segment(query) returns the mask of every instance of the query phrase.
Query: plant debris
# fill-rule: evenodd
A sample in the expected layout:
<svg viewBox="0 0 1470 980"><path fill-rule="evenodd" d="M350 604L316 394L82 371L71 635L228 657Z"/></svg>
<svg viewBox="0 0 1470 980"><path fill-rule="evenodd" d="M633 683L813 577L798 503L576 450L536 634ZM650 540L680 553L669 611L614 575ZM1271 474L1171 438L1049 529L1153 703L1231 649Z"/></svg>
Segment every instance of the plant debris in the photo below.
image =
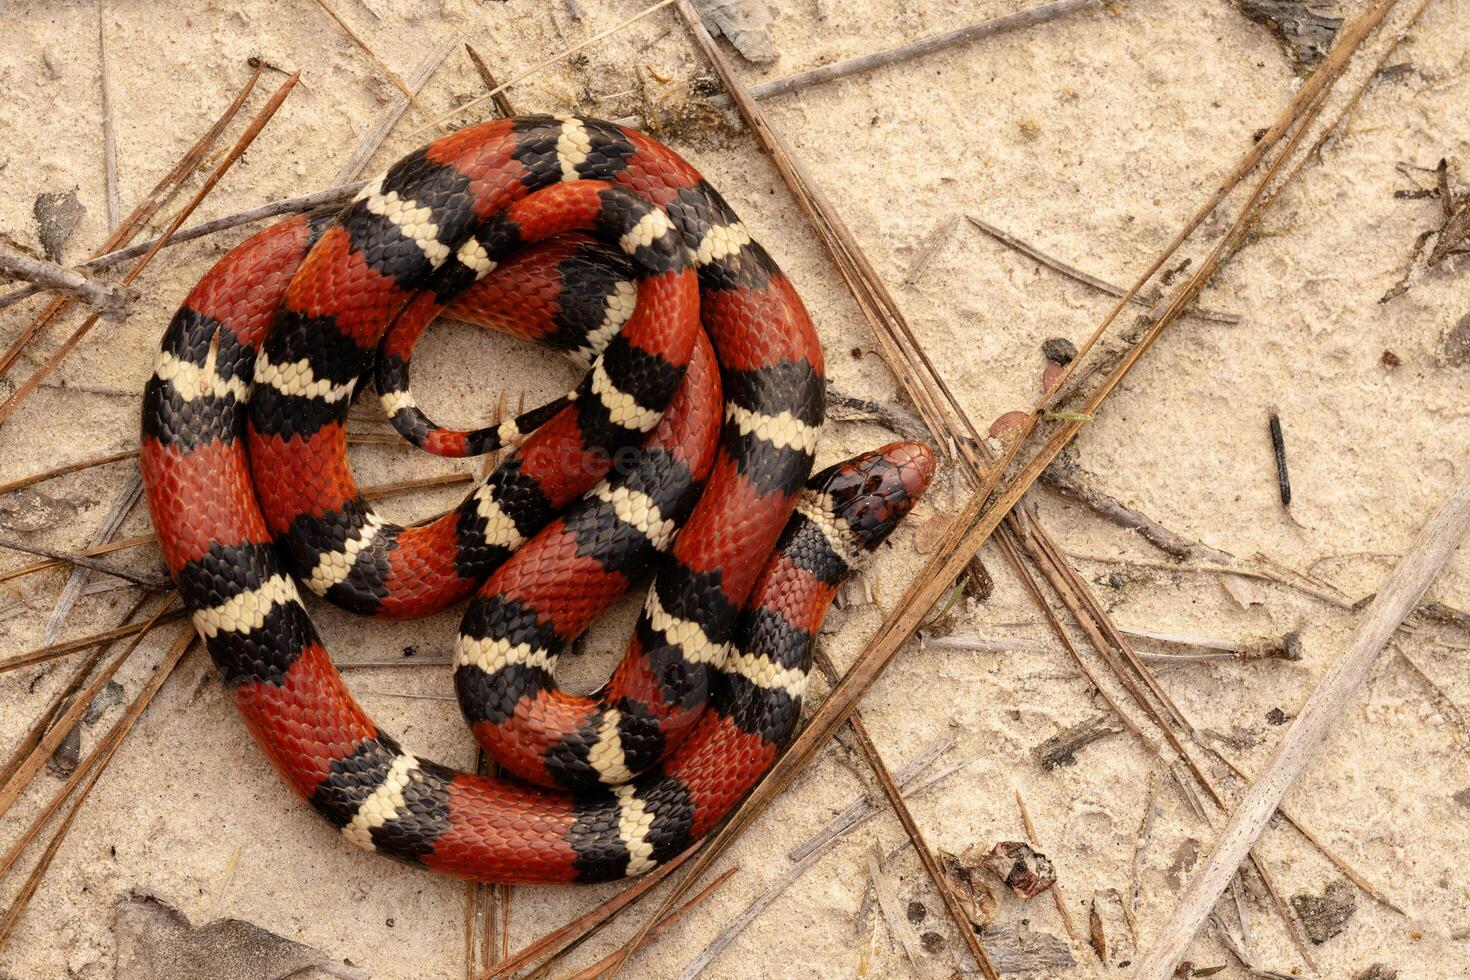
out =
<svg viewBox="0 0 1470 980"><path fill-rule="evenodd" d="M910 923L901 911L895 883L882 867L883 854L876 841L871 843L867 856L867 864L870 880L877 898L879 908L887 924L892 937L900 946L911 965L917 966L918 937Z"/></svg>
<svg viewBox="0 0 1470 980"><path fill-rule="evenodd" d="M977 929L983 929L989 925L997 909L997 902L992 891L979 876L979 864L970 860L978 849L972 847L961 857L940 849L938 854L946 879L970 922ZM984 855L982 851L979 857L983 860Z"/></svg>
<svg viewBox="0 0 1470 980"><path fill-rule="evenodd" d="M1110 713L1100 713L1077 724L1047 739L1032 749L1032 753L1041 767L1049 771L1076 764L1075 753L1087 745L1123 731L1122 727L1115 724Z"/></svg>
<svg viewBox="0 0 1470 980"><path fill-rule="evenodd" d="M1268 416L1268 428L1276 467L1279 497L1283 506L1289 509L1292 498L1284 440L1279 414L1273 410Z"/></svg>
<svg viewBox="0 0 1470 980"><path fill-rule="evenodd" d="M712 35L725 37L747 61L758 64L768 64L776 61L780 57L769 36L769 29L773 21L773 15L763 0L691 0Z"/></svg>
<svg viewBox="0 0 1470 980"><path fill-rule="evenodd" d="M1323 895L1298 894L1291 898L1291 904L1312 942L1319 945L1342 932L1348 920L1356 910L1356 899L1353 887L1346 879L1336 879L1328 885Z"/></svg>
<svg viewBox="0 0 1470 980"><path fill-rule="evenodd" d="M1278 36L1286 48L1298 71L1304 73L1317 65L1331 48L1334 39L1343 22L1342 18L1330 16L1322 11L1319 5L1308 0L1235 0L1236 5L1246 17L1265 26Z"/></svg>
<svg viewBox="0 0 1470 980"><path fill-rule="evenodd" d="M1101 963L1108 965L1108 949L1105 928L1098 906L1096 896L1094 896L1090 904L1089 923L1089 942Z"/></svg>
<svg viewBox="0 0 1470 980"><path fill-rule="evenodd" d="M77 198L76 187L64 192L48 192L37 195L32 206L38 237L47 258L53 262L58 261L65 246L75 232L86 210Z"/></svg>
<svg viewBox="0 0 1470 980"><path fill-rule="evenodd" d="M1043 353L1048 362L1054 363L1064 367L1076 359L1078 352L1076 345L1069 339L1061 337L1047 339L1042 346Z"/></svg>
<svg viewBox="0 0 1470 980"><path fill-rule="evenodd" d="M1053 934L1033 931L1023 924L986 927L981 934L988 955L996 971L1003 974L1046 971L1042 975L1055 976L1055 970L1076 965L1066 941Z"/></svg>
<svg viewBox="0 0 1470 980"><path fill-rule="evenodd" d="M1457 367L1470 366L1470 313L1467 314L1445 333L1441 343L1441 359L1446 366Z"/></svg>
<svg viewBox="0 0 1470 980"><path fill-rule="evenodd" d="M299 980L331 977L346 980L368 980L369 973L336 961L323 952L285 938L239 919L225 917L195 928L181 912L153 896L132 893L118 903L115 925L117 944L115 976L136 980Z"/></svg>
<svg viewBox="0 0 1470 980"><path fill-rule="evenodd" d="M1004 882L1009 889L1020 898L1029 899L1050 888L1056 881L1056 873L1053 865L1045 855L1036 851L1027 842L998 842L984 862L984 866Z"/></svg>
<svg viewBox="0 0 1470 980"><path fill-rule="evenodd" d="M1435 185L1432 189L1419 189L1395 192L1395 196L1404 199L1432 197L1440 199L1441 219L1439 226L1422 232L1415 240L1403 274L1399 281L1380 298L1379 303L1385 303L1408 291L1419 259L1430 239L1436 240L1425 263L1425 268L1434 268L1448 258L1470 252L1470 192L1456 193L1452 187L1452 178L1447 159L1442 158L1434 169Z"/></svg>

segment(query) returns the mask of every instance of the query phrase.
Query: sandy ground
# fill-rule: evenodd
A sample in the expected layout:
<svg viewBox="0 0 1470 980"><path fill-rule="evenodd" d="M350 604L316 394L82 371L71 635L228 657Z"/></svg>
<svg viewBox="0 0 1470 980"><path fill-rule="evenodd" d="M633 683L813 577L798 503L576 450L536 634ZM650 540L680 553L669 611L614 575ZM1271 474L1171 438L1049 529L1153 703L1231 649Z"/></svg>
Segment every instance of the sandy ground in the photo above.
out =
<svg viewBox="0 0 1470 980"><path fill-rule="evenodd" d="M1095 485L1210 546L1314 571L1355 598L1370 591L1470 460L1466 369L1445 363L1441 337L1466 311L1464 278L1452 262L1385 306L1417 233L1437 224L1438 202L1394 197L1432 179L1398 165L1470 167L1465 63L1470 1L1432 0L1423 22L1359 110L1205 295L1206 305L1243 316L1236 326L1186 319L1170 331L1078 440L1080 463ZM1094 273L1123 282L1141 269L1300 83L1278 40L1225 0L1128 0L1113 7L773 101L767 109L854 229L966 407L982 423L1033 398L1046 337L1084 338L1107 309L1107 300L961 226L916 285L899 285L931 231L956 214L976 214ZM463 976L462 885L376 860L349 846L287 791L249 741L204 656L192 654L151 706L83 811L0 962L0 978L112 977L114 904L132 889L155 894L197 922L237 916L385 978ZM1076 766L1044 773L1031 748L1101 708L997 554L986 548L995 594L950 616L955 631L1045 640L1045 650L991 654L907 648L862 703L873 737L894 766L947 731L974 764L912 804L931 844L952 851L1024 836L1012 795L1022 791L1081 928L1095 893L1129 889L1138 831L1154 784L1158 814L1143 860L1137 923L1146 943L1212 838L1137 741L1121 735L1081 751ZM1322 977L1350 977L1378 962L1409 978L1463 976L1470 949L1470 796L1464 746L1447 715L1470 702L1469 636L1433 627L1395 642L1444 693L1439 702L1401 660L1389 656L1289 801L1304 822L1408 911L1401 917L1361 894L1344 931L1313 950ZM108 0L104 14L123 206L129 209L234 95L253 55L304 73L301 88L198 212L207 218L325 185L393 90L317 5L250 0L179 7ZM1038 511L1081 568L1119 624L1240 639L1300 628L1304 660L1186 666L1162 675L1179 707L1251 772L1263 766L1283 731L1267 713L1294 714L1343 643L1353 617L1289 589L1264 584L1244 607L1213 577L1127 564L1167 560L1139 539L1041 490ZM35 249L34 196L74 188L87 213L61 257L76 262L105 235L95 4L35 1L0 8L0 232ZM135 443L138 400L164 322L190 286L247 228L169 250L140 280L144 298L125 325L102 325L0 434L0 480ZM879 918L857 931L870 841L892 849L903 833L887 814L852 835L784 895L709 968L711 977L948 974L962 958L912 853L891 863L904 897L923 901L946 947L910 968ZM890 402L898 390L830 262L753 141L733 125L671 140L719 187L799 285L826 344L835 385ZM533 0L387 3L381 20L350 0L334 3L390 67L405 75L450 31L461 31L505 77L636 12L636 3L578 0L584 20ZM637 976L673 976L789 862L784 853L866 789L861 761L829 749L729 855L740 873L637 963ZM667 10L513 87L517 107L619 116L638 110L636 96L708 74ZM801 0L785 5L772 34L780 61L741 69L755 82L1019 9L1016 0ZM543 354L453 325L433 332L415 374L430 409L459 420L483 416L502 387L536 398L563 390L570 370ZM426 669L352 673L351 684L377 718L417 753L464 764L471 752L453 704L399 696L450 692L448 673ZM317 619L339 660L446 651L458 611L407 626L366 623L323 609ZM84 545L128 474L123 463L42 486L64 511L27 539L63 549ZM922 562L907 528L870 575L876 605L853 608L824 645L841 666L856 654ZM1257 851L1287 895L1318 894L1340 874L1290 829L1274 828ZM516 888L510 945L519 947L615 889ZM69 672L55 667L0 676L0 743L16 740ZM38 576L3 588L33 608L0 624L0 657L36 645L61 578ZM1245 891L1253 956L1265 967L1307 974L1252 876ZM456 51L420 94L437 113L483 91L467 60ZM1274 405L1284 422L1295 493L1294 524L1278 503L1265 419ZM1112 952L1106 969L1080 944L1064 976L1115 975L1134 952L1114 906L1105 905ZM364 482L453 469L388 448L356 454ZM117 591L81 601L62 635L81 635L116 623L132 596ZM587 684L607 666L630 620L626 608L566 673ZM996 921L1064 935L1053 903L1004 897ZM891 438L876 426L831 425L823 462ZM0 828L6 846L58 785L43 773ZM425 140L424 119L410 110L372 164L377 169ZM1432 587L1433 598L1470 608L1470 550ZM1247 976L1211 935L1189 957L1224 979ZM390 518L418 518L457 499L450 490L387 503ZM173 633L164 630L119 677L131 697ZM590 964L630 930L629 921L588 943L568 965ZM0 340L9 343L40 303L0 311ZM957 499L939 492L914 515L921 525ZM160 570L155 552L119 555L139 571ZM83 734L86 750L121 710L114 706ZM141 506L120 533L147 529ZM251 112L280 77L267 73Z"/></svg>

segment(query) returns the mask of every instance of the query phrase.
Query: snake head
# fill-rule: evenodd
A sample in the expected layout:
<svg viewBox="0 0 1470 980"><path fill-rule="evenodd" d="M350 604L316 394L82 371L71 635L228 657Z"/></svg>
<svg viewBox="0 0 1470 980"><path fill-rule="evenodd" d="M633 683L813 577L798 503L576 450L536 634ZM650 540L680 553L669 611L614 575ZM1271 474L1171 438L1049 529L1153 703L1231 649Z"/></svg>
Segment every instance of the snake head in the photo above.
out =
<svg viewBox="0 0 1470 980"><path fill-rule="evenodd" d="M887 538L926 490L934 475L936 463L933 451L923 443L902 440L834 465L816 474L808 483L808 492L819 497L821 510L843 529L852 549L849 557L855 559L875 549Z"/></svg>

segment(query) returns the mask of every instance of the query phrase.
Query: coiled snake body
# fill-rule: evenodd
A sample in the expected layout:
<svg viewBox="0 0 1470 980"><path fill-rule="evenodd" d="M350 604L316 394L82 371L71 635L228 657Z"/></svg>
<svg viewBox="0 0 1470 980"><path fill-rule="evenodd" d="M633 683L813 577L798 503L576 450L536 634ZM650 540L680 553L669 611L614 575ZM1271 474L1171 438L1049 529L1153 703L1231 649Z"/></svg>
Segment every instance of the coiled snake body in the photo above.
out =
<svg viewBox="0 0 1470 980"><path fill-rule="evenodd" d="M142 464L150 507L166 561L251 733L290 785L353 843L450 874L495 882L601 880L648 871L701 837L764 773L796 728L814 635L837 586L856 560L879 545L928 484L935 461L926 446L901 442L828 469L807 484L823 414L822 352L799 297L717 193L681 158L648 137L592 119L538 116L488 122L449 135L396 163L338 214L294 217L253 236L221 260L191 292L169 326L144 400ZM455 687L475 735L514 778L461 773L409 754L376 726L347 691L302 606L296 582L343 608L386 618L416 618L472 596L456 645ZM442 312L561 348L590 370L568 395L498 427L466 431L439 427L417 407L408 385L412 347L429 323ZM345 419L355 391L369 378L397 430L426 450L456 457L506 448L506 460L451 513L409 528L383 522L361 497L346 461ZM567 695L551 679L556 656L646 568L657 572L625 656L606 687L592 698Z"/></svg>

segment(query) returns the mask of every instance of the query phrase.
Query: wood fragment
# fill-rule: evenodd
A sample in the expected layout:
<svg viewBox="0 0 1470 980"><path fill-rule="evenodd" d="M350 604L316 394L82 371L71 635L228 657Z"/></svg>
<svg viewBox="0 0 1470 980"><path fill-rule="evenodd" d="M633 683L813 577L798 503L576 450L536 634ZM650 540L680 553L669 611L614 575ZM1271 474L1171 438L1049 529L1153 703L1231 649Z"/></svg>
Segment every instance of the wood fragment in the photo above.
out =
<svg viewBox="0 0 1470 980"><path fill-rule="evenodd" d="M883 854L875 840L866 851L866 864L869 878L874 888L879 908L888 926L890 934L902 951L912 967L917 968L919 961L918 938L911 924L907 920L894 883L882 868ZM963 927L970 932L967 922Z"/></svg>
<svg viewBox="0 0 1470 980"><path fill-rule="evenodd" d="M1081 469L1075 451L1060 452L1042 474L1039 480L1050 488L1082 503L1099 516L1129 530L1134 531L1151 545L1181 561L1207 561L1223 563L1235 563L1232 556L1186 537L1160 524L1144 513L1126 505L1094 486Z"/></svg>
<svg viewBox="0 0 1470 980"><path fill-rule="evenodd" d="M143 272L166 240L176 231L232 167L274 115L299 80L299 73L288 78L255 117L229 152L216 167L187 205L177 214L158 241L123 278L122 285L130 285ZM0 405L0 427L13 413L88 334L100 317L92 314Z"/></svg>
<svg viewBox="0 0 1470 980"><path fill-rule="evenodd" d="M1031 752L1043 770L1052 770L1076 764L1075 752L1088 745L1124 730L1120 725L1115 725L1109 713L1100 713L1084 720L1047 739L1035 747Z"/></svg>
<svg viewBox="0 0 1470 980"><path fill-rule="evenodd" d="M1196 874L1174 913L1162 929L1139 972L1140 980L1165 980L1243 858L1277 808L1285 792L1312 759L1365 680L1384 645L1446 563L1470 525L1470 476L1469 472L1424 527L1354 631L1345 648L1293 722L1271 762L1257 778L1221 834L1202 870Z"/></svg>
<svg viewBox="0 0 1470 980"><path fill-rule="evenodd" d="M1276 469L1279 495L1282 505L1289 510L1292 498L1282 429L1278 413L1274 410L1269 413L1268 426Z"/></svg>
<svg viewBox="0 0 1470 980"><path fill-rule="evenodd" d="M116 322L126 319L140 294L135 288L92 279L78 272L48 260L29 257L8 249L0 249L0 276L32 283L42 288L56 291L80 300L93 308L101 318Z"/></svg>

